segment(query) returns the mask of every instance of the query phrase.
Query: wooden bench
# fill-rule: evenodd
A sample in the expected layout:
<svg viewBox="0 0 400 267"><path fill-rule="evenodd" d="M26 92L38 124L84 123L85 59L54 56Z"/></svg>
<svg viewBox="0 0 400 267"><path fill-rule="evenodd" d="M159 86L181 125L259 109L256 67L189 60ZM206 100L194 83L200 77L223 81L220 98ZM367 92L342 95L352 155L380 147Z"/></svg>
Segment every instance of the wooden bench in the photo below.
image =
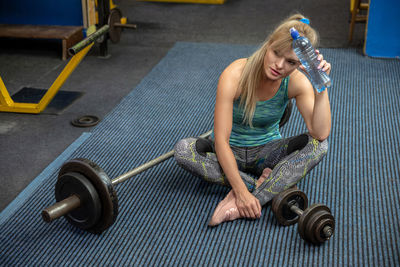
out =
<svg viewBox="0 0 400 267"><path fill-rule="evenodd" d="M75 44L83 39L83 33L82 31L83 27L79 26L56 26L34 25L27 25L5 24L0 24L0 37L17 38L45 39L62 39L62 59L65 60L68 58L68 49Z"/></svg>

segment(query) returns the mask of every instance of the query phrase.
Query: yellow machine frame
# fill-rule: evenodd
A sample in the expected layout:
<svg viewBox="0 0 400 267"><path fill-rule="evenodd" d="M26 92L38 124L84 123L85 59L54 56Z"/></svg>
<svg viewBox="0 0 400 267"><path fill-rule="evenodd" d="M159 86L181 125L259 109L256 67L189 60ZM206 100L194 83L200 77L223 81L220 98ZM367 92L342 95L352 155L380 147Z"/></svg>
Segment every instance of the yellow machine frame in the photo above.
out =
<svg viewBox="0 0 400 267"><path fill-rule="evenodd" d="M46 93L38 103L18 103L13 101L8 92L3 81L0 76L0 112L31 113L37 114L44 110L65 82L69 76L74 70L92 47L94 43L92 43L71 58L67 64L51 86Z"/></svg>
<svg viewBox="0 0 400 267"><path fill-rule="evenodd" d="M95 24L94 27L88 32L89 36L85 39L90 39L89 37L92 35L97 35L90 42L87 46L85 43L85 47L81 50L75 54L69 61L62 71L48 90L42 98L38 103L22 103L14 102L10 96L6 87L1 77L0 78L0 112L32 113L37 114L43 111L48 105L68 78L88 52L94 44L94 40L109 30L109 26L107 25L104 26L96 32L94 32L96 29ZM112 0L110 0L110 10L111 10L117 7ZM121 18L121 24L126 24L126 18ZM84 40L80 42L85 42Z"/></svg>

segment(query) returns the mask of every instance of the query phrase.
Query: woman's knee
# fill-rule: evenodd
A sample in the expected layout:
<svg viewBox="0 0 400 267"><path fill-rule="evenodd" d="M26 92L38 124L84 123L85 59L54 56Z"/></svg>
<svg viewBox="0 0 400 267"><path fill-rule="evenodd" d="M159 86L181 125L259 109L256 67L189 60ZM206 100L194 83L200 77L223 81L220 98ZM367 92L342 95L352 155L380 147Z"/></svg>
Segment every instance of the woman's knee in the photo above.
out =
<svg viewBox="0 0 400 267"><path fill-rule="evenodd" d="M195 147L196 139L194 138L187 138L179 140L175 145L174 148L174 157L177 163L182 166L182 165L186 165L187 161L194 157L195 157Z"/></svg>
<svg viewBox="0 0 400 267"><path fill-rule="evenodd" d="M201 139L195 138L186 138L188 139L183 139L177 142L174 149L174 156L176 161L179 166L197 176L209 182L219 184L226 185L227 183L217 159L216 155L212 151L208 151L213 147L209 147L205 142L197 144Z"/></svg>
<svg viewBox="0 0 400 267"><path fill-rule="evenodd" d="M316 154L323 155L323 156L327 154L329 146L327 139L326 139L322 141L318 140L314 138L310 135L308 135L309 137L309 143L312 144L314 150Z"/></svg>

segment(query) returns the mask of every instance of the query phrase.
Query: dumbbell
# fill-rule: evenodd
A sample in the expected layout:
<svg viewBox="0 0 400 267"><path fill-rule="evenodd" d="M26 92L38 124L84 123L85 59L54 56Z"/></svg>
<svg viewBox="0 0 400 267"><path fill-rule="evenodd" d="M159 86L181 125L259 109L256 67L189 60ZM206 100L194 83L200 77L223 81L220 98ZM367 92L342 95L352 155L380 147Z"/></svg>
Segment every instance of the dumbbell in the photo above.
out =
<svg viewBox="0 0 400 267"><path fill-rule="evenodd" d="M62 216L66 218L68 222L77 227L92 233L99 234L109 228L116 220L118 213L118 199L114 186L123 182L166 160L174 155L174 150L172 150L112 180L108 176L103 169L91 160L83 158L78 158L70 160L63 164L58 174L58 178L55 187L55 198L57 202L53 205L44 209L41 214L44 222L50 222ZM198 137L205 138L211 134L211 130Z"/></svg>
<svg viewBox="0 0 400 267"><path fill-rule="evenodd" d="M295 187L285 190L273 198L271 206L274 213L279 223L286 226L298 223L298 230L300 237L306 241L316 245L319 245L328 240L329 240L334 233L335 221L329 208L322 204L314 204L308 207L308 199L305 193Z"/></svg>

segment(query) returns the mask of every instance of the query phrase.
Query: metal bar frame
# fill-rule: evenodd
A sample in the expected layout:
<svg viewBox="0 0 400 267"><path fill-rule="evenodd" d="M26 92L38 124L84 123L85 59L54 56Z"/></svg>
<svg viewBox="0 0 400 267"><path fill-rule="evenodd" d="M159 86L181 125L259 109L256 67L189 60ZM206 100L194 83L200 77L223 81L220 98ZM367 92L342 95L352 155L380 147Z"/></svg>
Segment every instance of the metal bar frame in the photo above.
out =
<svg viewBox="0 0 400 267"><path fill-rule="evenodd" d="M40 103L22 103L14 102L10 96L6 87L3 81L0 76L0 112L30 113L37 114L43 111L48 105L68 78L85 56L94 44L92 43L73 56L53 83L39 102Z"/></svg>

